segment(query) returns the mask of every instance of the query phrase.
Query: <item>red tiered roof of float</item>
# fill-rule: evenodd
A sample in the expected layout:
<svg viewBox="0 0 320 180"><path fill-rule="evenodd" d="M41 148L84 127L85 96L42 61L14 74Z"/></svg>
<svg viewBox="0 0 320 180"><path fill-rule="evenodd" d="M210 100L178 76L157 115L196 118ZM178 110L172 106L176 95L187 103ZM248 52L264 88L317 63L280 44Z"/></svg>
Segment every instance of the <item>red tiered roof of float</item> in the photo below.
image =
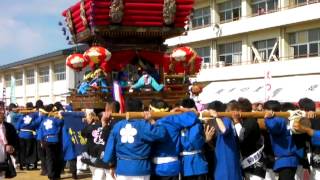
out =
<svg viewBox="0 0 320 180"><path fill-rule="evenodd" d="M148 30L150 35L159 36L166 38L179 35L185 31L184 28L188 20L193 8L194 0L175 0L176 8L175 7L174 22L168 26L164 22L163 14L164 8L164 0L123 0L123 16L120 23L114 24L110 17L110 9L113 1L101 0L83 0L83 2L79 2L69 8L61 14L66 17L66 21L72 22L73 31L72 34L78 38L77 42L85 42L84 34L89 34L94 31L101 31L102 28L107 34L111 32L114 34L119 31L119 25L122 32L126 27L131 29L125 31L128 33L132 33L132 28L145 28L144 30L139 29L138 31L148 35ZM117 26L116 31L112 28L113 24ZM68 11L70 12L68 16Z"/></svg>

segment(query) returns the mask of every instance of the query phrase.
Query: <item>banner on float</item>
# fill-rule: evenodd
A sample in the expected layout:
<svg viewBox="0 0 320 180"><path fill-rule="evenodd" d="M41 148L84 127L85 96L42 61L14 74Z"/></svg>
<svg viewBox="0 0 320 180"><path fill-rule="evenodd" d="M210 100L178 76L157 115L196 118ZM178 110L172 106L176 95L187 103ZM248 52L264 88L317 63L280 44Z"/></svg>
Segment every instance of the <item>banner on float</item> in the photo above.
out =
<svg viewBox="0 0 320 180"><path fill-rule="evenodd" d="M64 128L67 130L68 136L64 136L71 139L66 139L63 141L69 141L73 145L70 147L74 149L76 154L78 155L82 153L85 149L85 146L87 142L86 138L85 138L81 135L81 131L84 129L85 125L83 118L85 117L85 113L83 112L63 112L62 115L64 119Z"/></svg>

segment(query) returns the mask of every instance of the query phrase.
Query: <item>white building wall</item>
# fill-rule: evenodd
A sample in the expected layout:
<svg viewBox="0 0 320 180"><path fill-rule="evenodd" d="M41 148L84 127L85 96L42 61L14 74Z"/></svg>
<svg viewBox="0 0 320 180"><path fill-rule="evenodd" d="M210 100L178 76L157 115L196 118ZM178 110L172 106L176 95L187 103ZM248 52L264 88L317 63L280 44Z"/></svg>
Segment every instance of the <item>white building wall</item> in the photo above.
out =
<svg viewBox="0 0 320 180"><path fill-rule="evenodd" d="M15 94L16 104L24 106L26 102L30 102L35 103L39 98L46 104L53 103L57 101L60 101L65 104L66 102L66 98L69 92L69 89L75 88L75 72L67 67L66 68L66 79L57 81L55 80L54 69L54 64L60 63L64 63L66 57L63 56L58 58L52 59L38 65L37 62L30 64L23 65L22 67L13 67L13 69L18 69L23 71L23 86L15 86ZM49 82L41 83L39 81L39 68L45 66L50 66L49 77ZM30 69L34 69L34 84L26 84L26 71ZM1 79L0 84L1 91L0 95L1 99L3 94L2 88L5 83L4 78L4 74L12 73L11 69L0 72ZM11 89L10 86L6 88L6 101L8 105L10 102Z"/></svg>
<svg viewBox="0 0 320 180"><path fill-rule="evenodd" d="M30 85L26 85L26 97L35 97L36 95L36 85L34 84Z"/></svg>
<svg viewBox="0 0 320 180"><path fill-rule="evenodd" d="M263 78L266 71L270 71L272 76L290 76L299 75L320 74L319 65L320 67L320 57L316 57L312 58L304 58L293 60L274 62L267 63L255 64L236 66L230 66L221 68L205 69L201 70L199 74L197 79L199 82L214 81L221 81L241 79L259 78Z"/></svg>
<svg viewBox="0 0 320 180"><path fill-rule="evenodd" d="M193 30L189 31L187 35L168 39L165 43L170 46L174 46L180 44L187 44L195 42L235 35L245 33L267 29L284 26L311 21L314 21L320 19L320 15L319 11L320 7L320 3L316 3L305 6L298 7L290 9L282 10L278 12L247 18L241 18L240 20L222 24L219 25L220 29L220 33L217 33L217 29L212 25L208 27Z"/></svg>

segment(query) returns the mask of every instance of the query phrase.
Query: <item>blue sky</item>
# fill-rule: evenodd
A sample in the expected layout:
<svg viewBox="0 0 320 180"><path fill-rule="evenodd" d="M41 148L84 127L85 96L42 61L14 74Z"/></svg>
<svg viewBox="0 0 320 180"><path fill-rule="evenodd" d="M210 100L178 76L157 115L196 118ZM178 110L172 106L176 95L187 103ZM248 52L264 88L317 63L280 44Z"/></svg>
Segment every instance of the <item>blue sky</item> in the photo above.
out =
<svg viewBox="0 0 320 180"><path fill-rule="evenodd" d="M0 0L0 5L1 9L0 14L0 65L1 65L17 61L31 57L70 47L62 33L61 28L58 24L59 21L63 21L61 14L63 10L76 3L79 0Z"/></svg>

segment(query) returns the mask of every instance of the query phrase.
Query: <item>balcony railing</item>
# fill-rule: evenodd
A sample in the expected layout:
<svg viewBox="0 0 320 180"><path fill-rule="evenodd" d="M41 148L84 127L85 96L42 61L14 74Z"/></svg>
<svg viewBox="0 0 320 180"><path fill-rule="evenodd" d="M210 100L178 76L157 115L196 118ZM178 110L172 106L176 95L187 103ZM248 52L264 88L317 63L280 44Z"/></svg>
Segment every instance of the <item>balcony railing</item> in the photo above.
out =
<svg viewBox="0 0 320 180"><path fill-rule="evenodd" d="M303 6L318 3L320 3L320 0L306 0L306 2L300 3L296 3L295 0L290 0L290 2L288 6L279 7L275 9L272 10L255 13L251 13L251 14L246 16L242 16L232 19L221 21L219 23L221 24L228 23L243 19L244 18L256 17L257 16L264 15L277 12L286 10ZM195 30L208 27L209 26L215 25L218 22L213 23L207 24L203 26L192 27L191 23L189 26L190 31L191 30Z"/></svg>
<svg viewBox="0 0 320 180"><path fill-rule="evenodd" d="M305 59L318 58L316 57L320 58L320 56L315 56L312 54L305 54L307 55L293 56L281 57L277 58L280 60L276 61L272 60L273 61L266 61L256 62L252 60L247 60L239 62L233 63L226 63L223 61L219 61L212 63L204 63L201 65L201 69L206 69L221 68L231 66L239 66L244 65L257 64L273 62L287 61L290 60Z"/></svg>

